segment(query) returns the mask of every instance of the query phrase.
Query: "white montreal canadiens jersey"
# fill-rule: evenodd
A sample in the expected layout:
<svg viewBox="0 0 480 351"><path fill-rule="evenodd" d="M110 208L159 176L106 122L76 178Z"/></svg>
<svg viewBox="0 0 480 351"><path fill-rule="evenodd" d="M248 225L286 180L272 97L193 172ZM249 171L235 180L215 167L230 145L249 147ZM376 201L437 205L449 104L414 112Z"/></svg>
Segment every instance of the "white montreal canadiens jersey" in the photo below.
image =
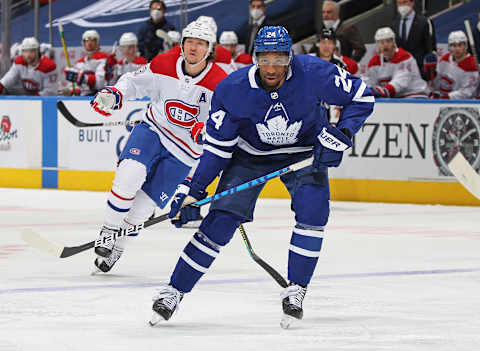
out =
<svg viewBox="0 0 480 351"><path fill-rule="evenodd" d="M326 61L307 55L294 55L286 80L278 90L269 92L259 86L257 69L255 65L243 68L233 73L220 83L214 93L210 115L207 125L204 148L205 158L212 156L219 159L230 159L237 148L253 156L261 156L307 152L311 151L322 128L329 126L324 104L344 106L337 127L348 129L353 136L373 110L374 99L366 85L362 80ZM210 167L203 165L201 161L199 167Z"/></svg>
<svg viewBox="0 0 480 351"><path fill-rule="evenodd" d="M54 61L44 56L41 57L37 66L29 66L22 56L18 56L9 70L0 81L1 84L8 90L12 90L18 87L19 83L23 87L23 91L18 92L11 91L11 93L15 93L29 95L57 95L57 82L56 65Z"/></svg>
<svg viewBox="0 0 480 351"><path fill-rule="evenodd" d="M98 51L93 54L91 58L88 57L88 55L83 57L76 61L73 67L89 75L85 79L85 83L79 87L81 96L92 95L98 90L104 87L105 81L104 67L106 63L107 56L105 52Z"/></svg>
<svg viewBox="0 0 480 351"><path fill-rule="evenodd" d="M437 76L435 82L435 91L442 95L448 95L450 99L470 99L475 97L479 79L479 74L475 58L469 54L460 62L456 63L450 53L446 53L442 58L438 64L437 71Z"/></svg>
<svg viewBox="0 0 480 351"><path fill-rule="evenodd" d="M201 74L193 78L184 74L182 67L183 58L167 53L156 56L151 62L135 72L123 75L115 86L123 95L124 99L141 98L147 96L152 100L147 109L145 120L159 136L162 143L171 154L188 166L193 166L202 154L202 146L194 143L190 135L190 129L197 121L206 122L214 89L219 82L226 77L225 72L214 63L209 63L206 68Z"/></svg>
<svg viewBox="0 0 480 351"><path fill-rule="evenodd" d="M427 97L429 92L427 83L421 78L417 63L411 54L401 48L398 48L392 59L386 63L383 55L377 54L369 61L368 68L364 79L369 87L382 86L386 88L389 92L391 97L399 98L412 97Z"/></svg>

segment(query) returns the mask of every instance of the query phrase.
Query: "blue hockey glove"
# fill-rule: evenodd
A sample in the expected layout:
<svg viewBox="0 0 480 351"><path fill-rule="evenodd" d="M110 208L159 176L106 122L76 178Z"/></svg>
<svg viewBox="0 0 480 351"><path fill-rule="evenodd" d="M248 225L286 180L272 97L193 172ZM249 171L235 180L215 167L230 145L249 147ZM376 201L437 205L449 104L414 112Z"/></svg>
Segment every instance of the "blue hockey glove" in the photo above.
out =
<svg viewBox="0 0 480 351"><path fill-rule="evenodd" d="M335 127L329 125L328 129L324 127L317 137L318 141L314 148L314 155L313 168L319 170L322 166L331 167L338 167L340 164L343 156L343 152L352 146L353 144L350 138L344 133L348 133L348 131L343 132Z"/></svg>
<svg viewBox="0 0 480 351"><path fill-rule="evenodd" d="M69 67L64 69L65 79L70 82L77 83L75 84L81 85L84 83L85 79L85 75L83 71L73 68Z"/></svg>
<svg viewBox="0 0 480 351"><path fill-rule="evenodd" d="M191 182L186 178L177 188L170 206L170 211L168 217L173 220L171 222L178 228L180 228L187 223L191 221L195 221L200 219L200 207L192 205L188 205L182 208L184 203L191 203L203 199L207 196L207 192L203 190L195 189L191 186Z"/></svg>

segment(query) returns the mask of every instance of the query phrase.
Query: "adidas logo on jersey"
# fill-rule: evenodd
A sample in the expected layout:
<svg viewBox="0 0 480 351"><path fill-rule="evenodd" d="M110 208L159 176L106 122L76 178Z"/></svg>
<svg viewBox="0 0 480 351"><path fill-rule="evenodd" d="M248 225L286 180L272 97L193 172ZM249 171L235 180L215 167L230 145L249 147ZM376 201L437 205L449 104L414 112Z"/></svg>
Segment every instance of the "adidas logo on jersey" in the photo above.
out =
<svg viewBox="0 0 480 351"><path fill-rule="evenodd" d="M266 126L263 122L256 125L257 131L262 142L273 145L287 145L296 143L298 133L302 125L302 121L298 121L288 126L289 118L285 108L281 102L271 105L265 116Z"/></svg>

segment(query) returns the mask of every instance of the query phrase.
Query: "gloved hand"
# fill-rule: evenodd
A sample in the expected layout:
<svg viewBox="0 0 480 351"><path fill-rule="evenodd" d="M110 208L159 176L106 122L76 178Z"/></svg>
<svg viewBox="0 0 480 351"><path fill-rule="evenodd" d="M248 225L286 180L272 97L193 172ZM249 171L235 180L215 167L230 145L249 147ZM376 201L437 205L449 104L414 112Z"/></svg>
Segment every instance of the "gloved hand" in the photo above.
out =
<svg viewBox="0 0 480 351"><path fill-rule="evenodd" d="M185 179L177 188L170 206L170 211L168 217L173 220L171 222L178 228L191 221L200 219L200 207L192 205L187 205L182 208L184 203L188 204L200 200L204 199L207 195L206 191L192 188L190 180Z"/></svg>
<svg viewBox="0 0 480 351"><path fill-rule="evenodd" d="M0 93L1 95L4 89L4 86L0 83Z"/></svg>
<svg viewBox="0 0 480 351"><path fill-rule="evenodd" d="M95 95L93 99L90 103L93 109L99 113L105 116L110 116L113 110L119 110L122 106L122 101L123 97L120 91L115 88L116 87L111 86L109 87L107 86Z"/></svg>
<svg viewBox="0 0 480 351"><path fill-rule="evenodd" d="M116 54L113 53L113 54L108 55L107 58L105 66L105 78L107 82L113 78L114 68L114 67L117 63Z"/></svg>
<svg viewBox="0 0 480 351"><path fill-rule="evenodd" d="M81 94L81 92L79 88L77 87L75 87L75 91L72 87L68 92L69 96L80 96Z"/></svg>
<svg viewBox="0 0 480 351"><path fill-rule="evenodd" d="M349 148L353 145L352 140L345 134L350 132L346 130L342 131L335 127L329 125L328 129L324 127L317 137L318 141L315 145L314 150L314 155L313 168L318 171L322 166L331 167L337 167L340 165L343 155L343 151Z"/></svg>
<svg viewBox="0 0 480 351"><path fill-rule="evenodd" d="M423 67L424 75L426 80L429 81L433 80L436 76L437 74L436 70L437 62L437 57L434 53L429 53L425 55L423 62Z"/></svg>
<svg viewBox="0 0 480 351"><path fill-rule="evenodd" d="M371 91L375 98L376 97L385 98L389 98L390 96L389 90L384 87L380 86L376 86L371 88Z"/></svg>
<svg viewBox="0 0 480 351"><path fill-rule="evenodd" d="M83 71L70 67L64 68L65 78L67 81L75 83L79 85L82 85L85 81L86 76Z"/></svg>
<svg viewBox="0 0 480 351"><path fill-rule="evenodd" d="M190 130L191 136L195 143L202 145L204 142L204 127L205 123L203 122L196 122L191 128Z"/></svg>

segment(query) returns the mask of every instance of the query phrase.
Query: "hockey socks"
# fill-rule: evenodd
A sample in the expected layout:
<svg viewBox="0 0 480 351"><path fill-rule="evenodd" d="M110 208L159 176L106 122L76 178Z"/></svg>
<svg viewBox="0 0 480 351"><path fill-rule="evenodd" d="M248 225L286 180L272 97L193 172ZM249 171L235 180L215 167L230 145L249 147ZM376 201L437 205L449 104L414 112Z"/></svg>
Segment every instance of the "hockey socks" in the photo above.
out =
<svg viewBox="0 0 480 351"><path fill-rule="evenodd" d="M322 226L311 226L298 223L294 227L290 243L289 251L288 272L288 279L291 281L304 286L308 285L314 272L322 246L324 227Z"/></svg>

